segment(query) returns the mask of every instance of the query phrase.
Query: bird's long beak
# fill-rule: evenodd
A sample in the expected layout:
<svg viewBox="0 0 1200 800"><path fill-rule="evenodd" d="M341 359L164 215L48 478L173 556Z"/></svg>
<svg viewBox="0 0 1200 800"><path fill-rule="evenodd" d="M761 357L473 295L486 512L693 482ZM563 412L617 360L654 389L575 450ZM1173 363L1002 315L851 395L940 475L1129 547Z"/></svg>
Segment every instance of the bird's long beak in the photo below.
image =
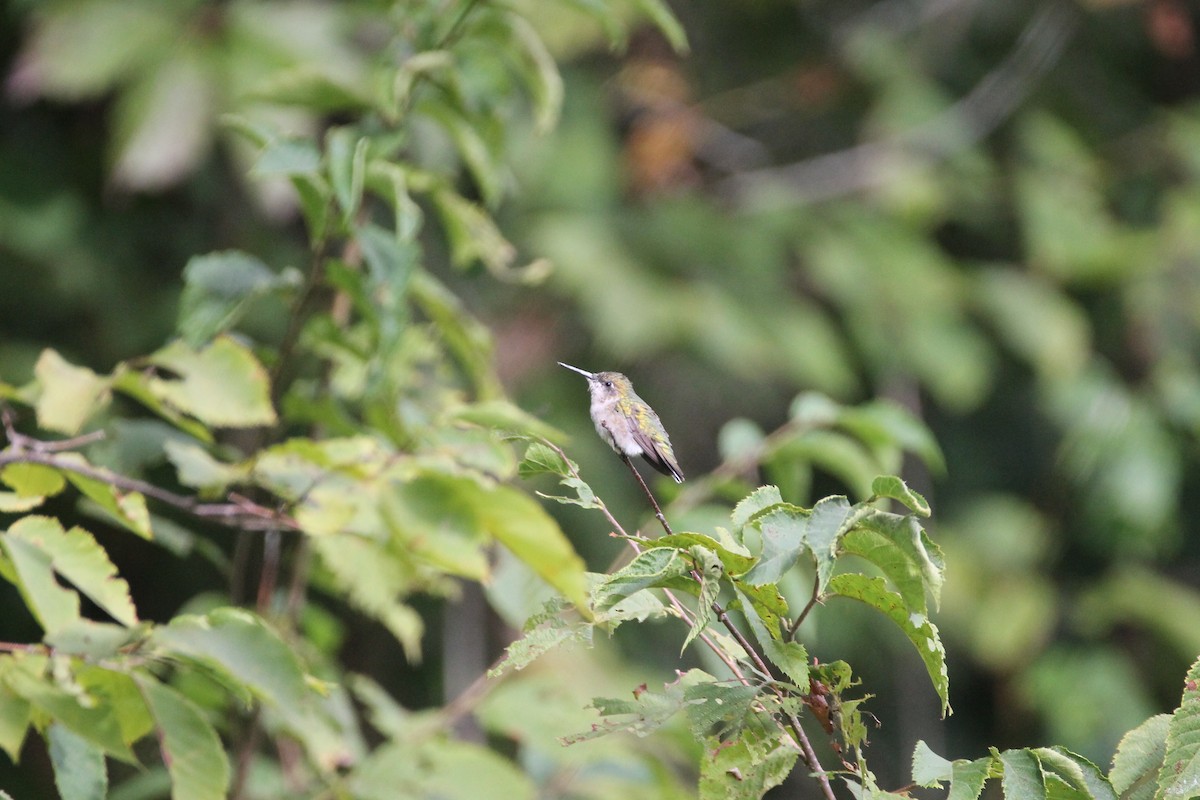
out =
<svg viewBox="0 0 1200 800"><path fill-rule="evenodd" d="M595 379L595 374L562 362L557 362L560 366L576 372L591 380Z"/></svg>

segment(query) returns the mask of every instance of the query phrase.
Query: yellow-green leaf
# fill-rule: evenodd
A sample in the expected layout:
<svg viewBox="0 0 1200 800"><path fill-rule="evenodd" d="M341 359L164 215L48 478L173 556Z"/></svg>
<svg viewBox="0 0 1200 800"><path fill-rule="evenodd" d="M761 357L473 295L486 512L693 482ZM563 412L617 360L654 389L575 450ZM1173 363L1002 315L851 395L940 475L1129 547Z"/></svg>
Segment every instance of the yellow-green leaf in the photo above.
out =
<svg viewBox="0 0 1200 800"><path fill-rule="evenodd" d="M35 367L35 374L40 389L36 402L38 425L44 429L70 435L76 434L93 414L108 400L110 380L84 367L75 366L65 361L56 351L48 349L42 352Z"/></svg>
<svg viewBox="0 0 1200 800"><path fill-rule="evenodd" d="M150 379L149 387L155 397L176 409L214 427L242 428L273 424L277 419L270 398L269 378L266 371L249 349L231 338L222 335L204 348L194 349L180 341L176 341L149 357L149 362L175 373L179 378L155 377Z"/></svg>

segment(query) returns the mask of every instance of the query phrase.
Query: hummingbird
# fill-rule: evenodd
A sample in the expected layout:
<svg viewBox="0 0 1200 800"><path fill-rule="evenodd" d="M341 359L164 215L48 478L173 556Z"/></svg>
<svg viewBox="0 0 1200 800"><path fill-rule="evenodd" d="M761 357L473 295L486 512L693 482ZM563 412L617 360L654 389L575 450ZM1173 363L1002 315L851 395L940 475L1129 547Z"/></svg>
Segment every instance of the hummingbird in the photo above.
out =
<svg viewBox="0 0 1200 800"><path fill-rule="evenodd" d="M675 456L666 431L654 410L636 394L629 379L623 374L609 371L594 373L558 361L561 366L587 377L591 400L590 414L598 434L615 451L624 457L641 456L656 470L671 477L678 483L683 483L684 477Z"/></svg>

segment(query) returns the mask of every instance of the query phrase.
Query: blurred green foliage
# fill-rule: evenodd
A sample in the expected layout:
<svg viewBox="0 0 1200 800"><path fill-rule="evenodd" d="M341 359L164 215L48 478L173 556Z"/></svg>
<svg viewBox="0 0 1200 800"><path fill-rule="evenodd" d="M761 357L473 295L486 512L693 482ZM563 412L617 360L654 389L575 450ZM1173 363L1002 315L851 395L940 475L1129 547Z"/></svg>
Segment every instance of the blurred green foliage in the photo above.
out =
<svg viewBox="0 0 1200 800"><path fill-rule="evenodd" d="M1192 519L1200 412L1200 120L1196 10L1178 0L1044 4L762 2L678 8L691 52L679 56L650 29L626 35L639 3L598 13L596 3L514 4L527 18L484 3L476 39L456 27L473 3L12 1L0 11L5 100L0 105L0 376L8 386L61 386L66 405L28 397L55 430L75 430L94 409L122 443L93 445L95 461L202 491L240 480L239 441L207 454L146 419L119 418L136 404L189 421L206 415L116 373L114 365L155 351L160 368L205 370L193 351L160 351L176 326L192 349L231 327L261 343L287 341L289 313L321 242L352 241L327 272L363 325L345 329L332 311L297 344L314 358L287 376L286 419L346 437L365 423L407 452L420 451L485 474L514 474L515 458L488 438L464 434L443 411L501 427L496 402L506 385L528 410L573 434L572 451L622 519L644 514L639 496L591 433L578 383L552 369L555 359L628 372L664 418L688 475L719 467L710 490L725 501L768 479L800 506L832 492L860 493L875 471L899 471L933 501L948 569L940 616L956 715L939 728L937 698L905 671L908 644L869 618L831 606L816 616L809 651L853 662L874 697L873 765L883 785L906 783L913 742L922 737L950 757L978 758L986 747L1058 742L1103 765L1131 726L1178 703L1179 677L1197 655L1200 552ZM546 683L508 683L483 706L487 730L532 744L525 769L538 780L569 768L594 778L590 796L688 796L668 764L691 745L559 751L544 729L579 731L589 717L524 721L511 708L566 714L522 695L617 696L675 658L675 645L633 633L540 673ZM167 620L240 558L228 539L173 530L165 520L154 531L187 561L117 539L94 522L148 619ZM414 707L442 702L442 675L401 666L379 631L359 621L326 632ZM398 579L372 554L327 547L313 583L335 595L361 578L363 592ZM788 406L800 388L846 403L874 400L924 420L945 452L945 472L884 412L857 421L814 398ZM554 509L590 563L600 566L617 551L602 523L572 509ZM277 450L264 479L281 491L314 463L344 465L345 453ZM511 624L540 598L515 598L527 574L501 559L488 592ZM349 595L415 650L417 612ZM697 530L728 514L686 487L670 514ZM408 715L364 683L356 698L401 730ZM460 751L437 756L436 777L472 766L521 780ZM763 446L772 429L817 419L781 453ZM92 501L125 526L141 517L93 487ZM33 756L0 786L45 786ZM316 526L338 519L337 487L313 503ZM439 555L473 578L481 567L469 548ZM148 706L163 718L190 713L154 688ZM369 783L406 780L380 751ZM51 733L61 758L90 752L59 730ZM29 639L29 625L9 616L3 640ZM402 579L441 595L442 581L407 572ZM853 441L820 439L830 425L857 432ZM263 371L285 360L262 347ZM588 693L560 673L587 674ZM267 797L280 775L257 776ZM385 166L402 151L409 171ZM570 61L560 86L554 60ZM431 326L415 335L408 315Z"/></svg>

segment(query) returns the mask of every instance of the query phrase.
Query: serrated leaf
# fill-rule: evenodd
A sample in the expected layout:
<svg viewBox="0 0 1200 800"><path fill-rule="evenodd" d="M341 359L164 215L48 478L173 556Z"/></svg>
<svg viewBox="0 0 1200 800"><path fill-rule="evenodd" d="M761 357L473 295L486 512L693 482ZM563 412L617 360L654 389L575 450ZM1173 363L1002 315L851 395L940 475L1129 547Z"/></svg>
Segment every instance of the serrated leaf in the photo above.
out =
<svg viewBox="0 0 1200 800"><path fill-rule="evenodd" d="M731 515L731 522L734 530L738 532L758 514L770 507L782 504L782 497L777 486L762 486L737 503Z"/></svg>
<svg viewBox="0 0 1200 800"><path fill-rule="evenodd" d="M521 670L548 651L568 643L591 644L593 625L585 621L568 620L556 615L529 630L506 648L506 657L487 673L492 677L497 677L510 670Z"/></svg>
<svg viewBox="0 0 1200 800"><path fill-rule="evenodd" d="M323 565L334 576L335 588L342 593L351 605L382 623L401 645L410 663L419 663L422 656L422 638L424 626L421 616L410 606L402 602L397 595L397 587L403 586L406 580L405 569L394 555L378 542L366 537L344 536L316 536L311 542Z"/></svg>
<svg viewBox="0 0 1200 800"><path fill-rule="evenodd" d="M999 754L999 760L1003 767L1002 785L1005 797L1023 800L1044 800L1047 796L1047 789L1043 773L1036 757L1028 750L1008 750Z"/></svg>
<svg viewBox="0 0 1200 800"><path fill-rule="evenodd" d="M681 653L686 650L687 646L709 626L713 615L713 605L716 601L720 591L720 579L723 573L723 564L715 552L701 545L694 545L687 550L696 563L695 571L699 573L701 581L700 589L695 611L695 615L681 648Z"/></svg>
<svg viewBox="0 0 1200 800"><path fill-rule="evenodd" d="M783 672L802 693L810 691L809 661L806 649L800 643L792 641L784 641L776 627L769 627L760 616L755 603L750 600L736 583L735 592L741 604L741 608L755 638L762 649L763 655Z"/></svg>
<svg viewBox="0 0 1200 800"><path fill-rule="evenodd" d="M714 737L705 740L705 749L700 765L699 800L759 800L772 788L782 783L791 772L800 754L798 746L788 737L781 734L772 726L766 729L748 732L729 742L722 742Z"/></svg>
<svg viewBox="0 0 1200 800"><path fill-rule="evenodd" d="M30 662L4 672L4 681L13 691L37 709L110 755L132 765L138 763L122 734L114 705L99 701L95 698L61 688L40 672L35 663Z"/></svg>
<svg viewBox="0 0 1200 800"><path fill-rule="evenodd" d="M65 726L56 723L49 726L46 737L56 786L62 800L106 800L108 788L108 775L103 751Z"/></svg>
<svg viewBox="0 0 1200 800"><path fill-rule="evenodd" d="M37 497L42 498L57 495L65 488L66 480L59 470L38 464L20 463L12 463L5 466L0 473L0 480L15 490L18 496L24 498Z"/></svg>
<svg viewBox="0 0 1200 800"><path fill-rule="evenodd" d="M94 503L113 521L146 539L152 539L149 514L144 495L138 492L120 490L112 483L68 470L65 474L69 482ZM87 465L80 455L71 454L63 457L76 458L81 464ZM101 474L108 471L100 469Z"/></svg>
<svg viewBox="0 0 1200 800"><path fill-rule="evenodd" d="M945 660L945 653L936 626L923 614L909 611L903 598L898 594L889 590L882 578L870 577L855 573L845 573L833 576L828 585L829 594L859 600L881 612L895 623L916 647L942 704L942 715L950 713L948 698L948 677Z"/></svg>
<svg viewBox="0 0 1200 800"><path fill-rule="evenodd" d="M316 762L331 768L349 758L345 738L323 706L322 698L314 688L292 648L258 617L241 609L223 608L204 615L182 615L153 630L148 642L165 656L195 660L210 667L232 691L248 691L261 700L269 713L279 719L287 730L303 742Z"/></svg>
<svg viewBox="0 0 1200 800"><path fill-rule="evenodd" d="M59 574L125 626L137 625L137 617L126 582L117 576L116 569L103 549L88 532L78 527L65 531L57 520L47 517L31 516L20 519L10 527L0 543L20 579L18 587L47 633L53 632L79 619L79 601L75 593L59 586L53 577L53 572Z"/></svg>
<svg viewBox="0 0 1200 800"><path fill-rule="evenodd" d="M732 576L740 576L754 565L755 560L749 555L748 551L738 552L722 544L712 537L702 533L685 532L676 534L666 535L654 540L655 546L670 547L685 549L698 546L714 552L718 557L726 573ZM737 546L730 542L730 546Z"/></svg>
<svg viewBox="0 0 1200 800"><path fill-rule="evenodd" d="M1060 746L1035 748L1033 752L1038 759L1045 774L1055 776L1068 786L1070 791L1078 796L1080 800L1118 800L1117 796L1108 780L1093 762Z"/></svg>
<svg viewBox="0 0 1200 800"><path fill-rule="evenodd" d="M201 442L213 443L213 435L205 425L194 419L189 418L182 412L156 395L154 385L157 378L149 371L133 371L126 365L119 365L113 374L112 388L129 396L151 411Z"/></svg>
<svg viewBox="0 0 1200 800"><path fill-rule="evenodd" d="M877 477L872 483L872 492L873 498L890 498L898 501L914 512L923 517L930 517L931 509L923 496L913 490L899 477L887 475Z"/></svg>
<svg viewBox="0 0 1200 800"><path fill-rule="evenodd" d="M1163 764L1159 773L1156 800L1186 800L1200 795L1200 660L1196 660L1189 670L1185 679L1181 703L1172 716L1168 727Z"/></svg>
<svg viewBox="0 0 1200 800"><path fill-rule="evenodd" d="M713 681L695 683L684 690L685 710L693 736L699 741L708 736L718 736L723 738L731 731L740 727L751 710L752 705L762 692L759 686Z"/></svg>
<svg viewBox="0 0 1200 800"><path fill-rule="evenodd" d="M769 508L753 522L762 535L762 551L758 564L744 576L745 582L758 585L777 583L784 573L791 568L806 550L812 554L817 572L818 590L822 592L832 573L839 537L854 524L857 519L873 510L860 505L851 506L845 497L834 496L821 499L811 511L787 504Z"/></svg>
<svg viewBox="0 0 1200 800"><path fill-rule="evenodd" d="M922 526L914 516L900 516L880 511L870 511L857 519L851 528L839 538L840 553L857 555L879 567L904 599L910 611L927 614L926 593L933 597L936 605L939 600L944 578L944 562L940 548L929 540Z"/></svg>
<svg viewBox="0 0 1200 800"><path fill-rule="evenodd" d="M76 435L86 422L109 400L110 379L98 375L90 369L69 364L55 350L45 349L40 355L34 369L39 389L35 405L38 424L43 429L70 435Z"/></svg>
<svg viewBox="0 0 1200 800"><path fill-rule="evenodd" d="M36 508L45 502L45 498L38 496L24 497L14 492L0 491L0 512L17 514L26 512Z"/></svg>
<svg viewBox="0 0 1200 800"><path fill-rule="evenodd" d="M219 736L204 715L193 703L173 689L145 675L138 675L137 681L159 732L160 751L172 781L172 800L224 800L230 784L230 766Z"/></svg>
<svg viewBox="0 0 1200 800"><path fill-rule="evenodd" d="M155 377L149 379L148 386L154 396L171 407L214 427L243 428L274 424L277 419L271 403L268 376L264 368L247 348L227 336L221 336L197 351L181 341L176 341L148 357L148 362L178 374L178 379Z"/></svg>
<svg viewBox="0 0 1200 800"><path fill-rule="evenodd" d="M647 588L664 586L689 573L690 565L676 549L655 547L642 551L626 566L614 573L605 576L592 590L593 603L597 609L604 609L620 599Z"/></svg>
<svg viewBox="0 0 1200 800"><path fill-rule="evenodd" d="M640 737L644 737L656 731L687 704L685 693L687 689L698 684L714 680L712 676L698 669L692 669L680 675L676 681L665 685L662 692L650 691L644 685L635 691L632 700L609 698L595 698L591 705L601 714L601 721L592 725L592 730L564 737L560 740L567 745L600 737L618 731L632 733Z"/></svg>
<svg viewBox="0 0 1200 800"><path fill-rule="evenodd" d="M1164 762L1167 734L1172 717L1168 714L1160 714L1151 717L1136 728L1126 733L1118 744L1109 778L1114 790L1125 800L1153 800L1157 789L1157 778Z"/></svg>
<svg viewBox="0 0 1200 800"><path fill-rule="evenodd" d="M933 752L923 740L919 740L916 744L912 759L912 772L913 782L921 786L933 788L942 788L942 783L952 779L953 762Z"/></svg>

